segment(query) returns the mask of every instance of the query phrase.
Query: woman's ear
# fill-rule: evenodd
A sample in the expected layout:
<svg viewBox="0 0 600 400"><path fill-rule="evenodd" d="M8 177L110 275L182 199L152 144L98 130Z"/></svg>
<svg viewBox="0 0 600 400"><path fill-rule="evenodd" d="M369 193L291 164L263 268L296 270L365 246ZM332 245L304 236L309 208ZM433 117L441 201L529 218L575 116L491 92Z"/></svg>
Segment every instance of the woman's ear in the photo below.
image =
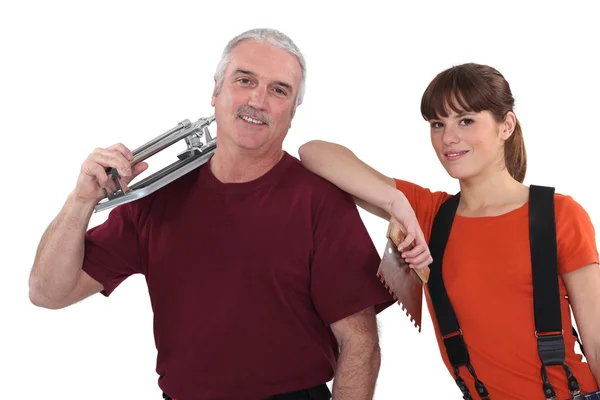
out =
<svg viewBox="0 0 600 400"><path fill-rule="evenodd" d="M513 133L516 127L517 120L515 115L514 112L510 111L506 113L504 120L501 127L501 131L500 133L503 140L507 140Z"/></svg>

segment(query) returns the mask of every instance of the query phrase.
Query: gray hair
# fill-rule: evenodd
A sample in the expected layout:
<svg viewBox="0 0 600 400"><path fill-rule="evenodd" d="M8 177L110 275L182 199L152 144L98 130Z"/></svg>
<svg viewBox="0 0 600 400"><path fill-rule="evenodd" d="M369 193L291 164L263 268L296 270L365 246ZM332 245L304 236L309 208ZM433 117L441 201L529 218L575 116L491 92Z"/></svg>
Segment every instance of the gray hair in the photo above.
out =
<svg viewBox="0 0 600 400"><path fill-rule="evenodd" d="M290 38L281 32L273 29L259 28L246 31L233 38L227 45L223 51L221 59L218 64L215 75L216 85L215 96L219 94L223 84L225 71L231 61L230 54L235 46L244 40L252 40L269 44L282 49L296 57L300 65L301 71L301 81L295 101L293 114L298 104L302 101L305 92L306 70L306 62L300 50Z"/></svg>

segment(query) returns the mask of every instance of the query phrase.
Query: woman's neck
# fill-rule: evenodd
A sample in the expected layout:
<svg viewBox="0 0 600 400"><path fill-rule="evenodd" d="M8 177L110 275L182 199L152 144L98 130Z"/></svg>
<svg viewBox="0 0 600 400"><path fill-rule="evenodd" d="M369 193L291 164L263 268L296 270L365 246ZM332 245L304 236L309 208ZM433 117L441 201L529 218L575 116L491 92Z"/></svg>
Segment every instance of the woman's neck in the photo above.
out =
<svg viewBox="0 0 600 400"><path fill-rule="evenodd" d="M528 187L515 180L506 169L502 171L494 171L487 174L482 174L467 180L460 180L461 198L457 214L464 216L476 217L493 216L504 214L522 206L528 201L529 193Z"/></svg>

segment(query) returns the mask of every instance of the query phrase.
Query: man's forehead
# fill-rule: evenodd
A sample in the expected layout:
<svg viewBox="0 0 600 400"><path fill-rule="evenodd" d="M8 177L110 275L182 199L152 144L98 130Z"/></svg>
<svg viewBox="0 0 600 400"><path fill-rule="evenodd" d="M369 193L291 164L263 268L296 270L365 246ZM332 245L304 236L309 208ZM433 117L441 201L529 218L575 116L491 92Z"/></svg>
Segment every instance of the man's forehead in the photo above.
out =
<svg viewBox="0 0 600 400"><path fill-rule="evenodd" d="M297 58L293 55L282 49L266 43L248 40L240 43L231 50L227 75L230 75L240 70L250 72L263 79L286 82L291 85L297 90L301 77L301 68Z"/></svg>

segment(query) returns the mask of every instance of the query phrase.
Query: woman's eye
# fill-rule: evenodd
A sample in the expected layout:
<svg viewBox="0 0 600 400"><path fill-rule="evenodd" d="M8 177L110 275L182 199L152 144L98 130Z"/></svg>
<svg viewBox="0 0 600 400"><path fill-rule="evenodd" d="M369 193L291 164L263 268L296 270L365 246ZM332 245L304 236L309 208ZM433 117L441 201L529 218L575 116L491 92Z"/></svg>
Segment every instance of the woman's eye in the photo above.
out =
<svg viewBox="0 0 600 400"><path fill-rule="evenodd" d="M463 125L471 125L474 121L471 119L470 119L466 118L468 119L464 119L459 122Z"/></svg>

